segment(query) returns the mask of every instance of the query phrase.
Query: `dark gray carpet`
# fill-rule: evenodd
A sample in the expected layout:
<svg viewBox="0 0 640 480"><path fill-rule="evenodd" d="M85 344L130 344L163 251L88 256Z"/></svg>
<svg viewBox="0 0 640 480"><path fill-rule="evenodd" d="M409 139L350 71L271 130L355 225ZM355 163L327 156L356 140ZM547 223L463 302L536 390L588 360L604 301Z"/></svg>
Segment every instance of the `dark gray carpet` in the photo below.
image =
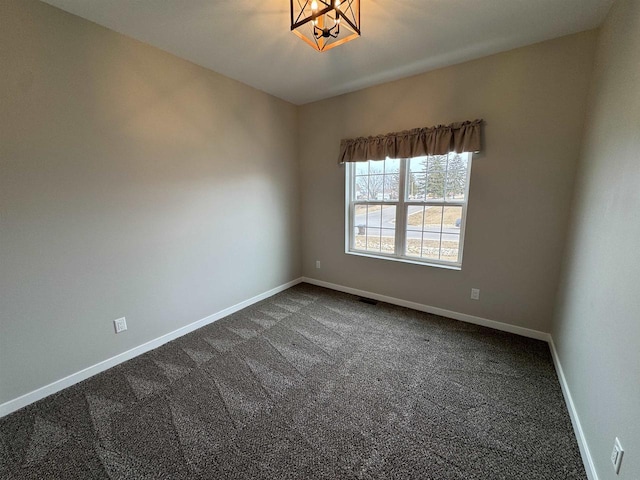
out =
<svg viewBox="0 0 640 480"><path fill-rule="evenodd" d="M302 284L30 406L0 420L0 477L7 479L308 479L582 479L586 477L547 344L537 341L386 304L368 305L352 296Z"/></svg>

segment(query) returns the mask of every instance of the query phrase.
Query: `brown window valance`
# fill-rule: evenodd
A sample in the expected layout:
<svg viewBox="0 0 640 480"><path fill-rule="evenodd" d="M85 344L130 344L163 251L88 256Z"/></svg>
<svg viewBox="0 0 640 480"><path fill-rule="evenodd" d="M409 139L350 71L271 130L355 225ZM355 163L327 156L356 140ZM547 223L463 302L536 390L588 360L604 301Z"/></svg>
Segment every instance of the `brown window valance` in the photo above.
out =
<svg viewBox="0 0 640 480"><path fill-rule="evenodd" d="M445 126L441 125L433 127L415 129L371 137L362 137L351 139L345 139L341 140L339 163L375 160L383 160L387 158L407 158L428 155L442 155L452 152L460 153L465 152L477 152L481 150L481 132L482 118L477 120L454 123Z"/></svg>

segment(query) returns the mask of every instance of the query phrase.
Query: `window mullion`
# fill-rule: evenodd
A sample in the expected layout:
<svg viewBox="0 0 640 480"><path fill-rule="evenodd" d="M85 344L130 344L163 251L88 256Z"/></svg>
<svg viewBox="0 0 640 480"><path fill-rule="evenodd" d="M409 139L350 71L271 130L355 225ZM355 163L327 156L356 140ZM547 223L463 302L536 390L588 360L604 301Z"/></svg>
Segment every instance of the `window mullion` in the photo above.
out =
<svg viewBox="0 0 640 480"><path fill-rule="evenodd" d="M444 175L443 184L443 203L446 203L447 193L448 193L447 189L448 173L450 154L449 153L446 157L445 171Z"/></svg>
<svg viewBox="0 0 640 480"><path fill-rule="evenodd" d="M406 221L406 187L408 172L407 164L408 160L403 158L400 163L399 181L398 204L396 211L396 224L395 247L395 255L400 256L404 255L406 231L405 225Z"/></svg>
<svg viewBox="0 0 640 480"><path fill-rule="evenodd" d="M355 204L356 198L355 173L356 169L354 163L346 163L348 169L349 167L349 199L350 203L349 208L349 250L355 249Z"/></svg>

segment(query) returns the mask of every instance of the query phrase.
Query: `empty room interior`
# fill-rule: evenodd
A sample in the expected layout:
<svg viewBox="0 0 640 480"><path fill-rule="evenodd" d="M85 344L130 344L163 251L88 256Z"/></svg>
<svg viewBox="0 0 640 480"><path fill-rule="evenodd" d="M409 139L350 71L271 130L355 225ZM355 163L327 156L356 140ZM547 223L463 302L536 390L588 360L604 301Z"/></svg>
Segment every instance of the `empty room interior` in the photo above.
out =
<svg viewBox="0 0 640 480"><path fill-rule="evenodd" d="M234 0L0 0L0 479L263 479L541 479L640 480L640 0L395 0Z"/></svg>

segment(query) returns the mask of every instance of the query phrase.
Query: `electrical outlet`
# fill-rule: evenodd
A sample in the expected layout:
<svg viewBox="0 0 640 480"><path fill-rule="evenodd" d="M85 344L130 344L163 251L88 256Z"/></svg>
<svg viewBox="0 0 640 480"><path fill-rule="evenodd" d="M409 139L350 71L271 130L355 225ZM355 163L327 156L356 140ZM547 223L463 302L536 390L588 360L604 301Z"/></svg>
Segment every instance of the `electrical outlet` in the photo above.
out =
<svg viewBox="0 0 640 480"><path fill-rule="evenodd" d="M472 288L471 291L471 299L475 300L479 300L480 292L480 290L476 288Z"/></svg>
<svg viewBox="0 0 640 480"><path fill-rule="evenodd" d="M321 267L321 262L318 260L316 260L316 269L320 269Z"/></svg>
<svg viewBox="0 0 640 480"><path fill-rule="evenodd" d="M126 319L127 318L123 317L113 321L116 334L121 332L127 330Z"/></svg>
<svg viewBox="0 0 640 480"><path fill-rule="evenodd" d="M622 459L624 452L619 440L616 436L613 450L611 456L611 460L615 473L618 474L620 469Z"/></svg>

